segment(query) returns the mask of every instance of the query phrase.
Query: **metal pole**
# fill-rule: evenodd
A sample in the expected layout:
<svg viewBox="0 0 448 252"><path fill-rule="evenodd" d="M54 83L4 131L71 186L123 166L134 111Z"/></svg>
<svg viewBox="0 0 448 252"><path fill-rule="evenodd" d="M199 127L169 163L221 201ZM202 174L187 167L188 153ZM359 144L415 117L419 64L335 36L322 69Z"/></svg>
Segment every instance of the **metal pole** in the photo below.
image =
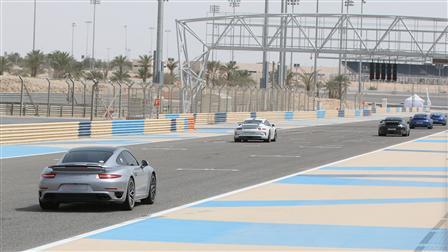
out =
<svg viewBox="0 0 448 252"><path fill-rule="evenodd" d="M51 83L49 79L47 77L46 79L48 83L47 96L47 117L50 117L50 97Z"/></svg>
<svg viewBox="0 0 448 252"><path fill-rule="evenodd" d="M22 116L23 104L23 96L24 86L24 82L21 76L18 76L21 82L20 96L20 100L19 115Z"/></svg>
<svg viewBox="0 0 448 252"><path fill-rule="evenodd" d="M155 63L155 74L154 83L158 83L159 85L163 85L163 78L164 80L163 72L164 74L163 67L163 34L164 28L163 30L164 8L164 1L166 0L158 0L158 8L157 29L157 46Z"/></svg>
<svg viewBox="0 0 448 252"><path fill-rule="evenodd" d="M91 101L90 105L91 105L90 117L90 121L93 121L94 105L94 98L95 90L99 82L97 80L93 80L94 83L92 87L91 94Z"/></svg>
<svg viewBox="0 0 448 252"><path fill-rule="evenodd" d="M87 60L88 56L88 50L89 40L89 36L90 24L93 22L89 21L85 21L86 25L86 42L85 57Z"/></svg>
<svg viewBox="0 0 448 252"><path fill-rule="evenodd" d="M119 82L116 83L119 85L119 99L118 104L119 110L118 117L121 118L122 97L122 84Z"/></svg>
<svg viewBox="0 0 448 252"><path fill-rule="evenodd" d="M283 87L284 67L284 63L283 65L284 59L283 61L284 54L282 49L284 49L284 43L283 43L285 35L286 35L284 32L284 22L285 18L282 16L280 20L280 31L281 29L280 38L280 44L279 59L278 78L278 85L281 87ZM281 14L284 14L285 12L285 7L286 3L284 2L287 0L281 0Z"/></svg>
<svg viewBox="0 0 448 252"><path fill-rule="evenodd" d="M128 53L127 40L127 25L124 25L124 31L125 35L124 37L125 49L124 56L127 57L128 57Z"/></svg>
<svg viewBox="0 0 448 252"><path fill-rule="evenodd" d="M35 51L35 45L36 29L36 14L37 0L34 0L34 10L33 25L33 45L32 50Z"/></svg>
<svg viewBox="0 0 448 252"><path fill-rule="evenodd" d="M315 110L315 94L317 86L317 77L318 79L317 72L317 68L318 46L317 47L318 39L318 34L319 16L319 0L317 0L316 3L316 17L315 36L315 42L314 40L315 46L314 63L314 77L313 82L314 82L312 91L313 101L313 110Z"/></svg>
<svg viewBox="0 0 448 252"><path fill-rule="evenodd" d="M94 8L93 15L93 30L92 47L92 53L91 64L91 68L92 70L95 69L95 39L96 21L96 5L100 3L100 0L90 0L93 1Z"/></svg>
<svg viewBox="0 0 448 252"><path fill-rule="evenodd" d="M71 107L71 116L74 117L74 105L75 101L74 96L75 89L75 85L74 81L70 78L69 79L72 83L72 87L71 102L72 102Z"/></svg>
<svg viewBox="0 0 448 252"><path fill-rule="evenodd" d="M74 57L74 32L76 25L77 24L73 22L72 25L72 35L71 50L71 56Z"/></svg>
<svg viewBox="0 0 448 252"><path fill-rule="evenodd" d="M343 26L342 22L340 23L339 32L340 37L339 40L339 46L340 52L342 49L343 31L342 26L343 28ZM338 75L341 75L342 61L342 55L343 54L339 53L338 71ZM343 18L343 14L344 0L341 0L341 21Z"/></svg>
<svg viewBox="0 0 448 252"><path fill-rule="evenodd" d="M263 65L262 80L260 84L260 88L267 88L268 84L269 74L267 58L267 53L268 33L268 18L269 4L269 0L265 0L265 10L264 17L263 38Z"/></svg>
<svg viewBox="0 0 448 252"><path fill-rule="evenodd" d="M358 106L360 110L361 104L361 98L360 100L362 89L362 56L360 53L359 64L359 70L358 89ZM361 0L360 5L361 3L361 8L360 27L360 36L362 40L363 30L363 7L366 2L366 0ZM362 43L360 41L360 52L362 48Z"/></svg>

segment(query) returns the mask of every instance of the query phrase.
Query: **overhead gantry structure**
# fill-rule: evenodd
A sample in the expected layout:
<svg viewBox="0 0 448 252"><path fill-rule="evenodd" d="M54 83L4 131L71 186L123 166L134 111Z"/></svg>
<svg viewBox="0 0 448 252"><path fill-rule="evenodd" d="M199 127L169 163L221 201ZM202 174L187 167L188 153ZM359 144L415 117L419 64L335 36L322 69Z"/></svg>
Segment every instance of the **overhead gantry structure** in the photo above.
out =
<svg viewBox="0 0 448 252"><path fill-rule="evenodd" d="M365 62L374 61L401 63L448 63L448 19L440 18L380 15L338 14L254 14L250 15L242 15L220 16L190 19L176 20L179 58L180 65L179 69L183 86L193 87L201 87L204 83L204 76L211 53L215 51L239 51L276 53L285 52L313 54L317 59L337 59L341 57L346 61L356 60ZM262 61L261 55L253 62Z"/></svg>

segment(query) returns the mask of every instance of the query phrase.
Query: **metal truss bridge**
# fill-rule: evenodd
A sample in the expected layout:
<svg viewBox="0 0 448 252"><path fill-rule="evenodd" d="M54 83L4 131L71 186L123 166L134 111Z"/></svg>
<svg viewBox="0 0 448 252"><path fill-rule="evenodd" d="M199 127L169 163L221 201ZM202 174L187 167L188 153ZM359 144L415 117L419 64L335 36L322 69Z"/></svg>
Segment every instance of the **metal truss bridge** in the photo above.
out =
<svg viewBox="0 0 448 252"><path fill-rule="evenodd" d="M289 52L314 54L317 59L339 59L343 57L344 61L354 60L361 61L375 61L400 63L433 63L437 62L448 63L448 19L440 18L380 15L336 14L254 14L250 15L236 15L176 20L181 77L183 86L197 87L202 85L208 61L213 60L215 51L251 51L267 53L282 53ZM253 61L258 63L262 60L261 56Z"/></svg>

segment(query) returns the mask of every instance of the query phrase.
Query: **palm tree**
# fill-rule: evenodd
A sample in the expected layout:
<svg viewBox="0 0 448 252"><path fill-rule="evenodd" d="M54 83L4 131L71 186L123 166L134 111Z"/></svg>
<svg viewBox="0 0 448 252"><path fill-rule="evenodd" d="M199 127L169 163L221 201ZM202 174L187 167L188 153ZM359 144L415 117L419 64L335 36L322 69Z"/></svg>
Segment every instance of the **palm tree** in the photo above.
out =
<svg viewBox="0 0 448 252"><path fill-rule="evenodd" d="M249 71L245 70L235 70L231 76L230 85L235 86L250 86L256 84L255 80L252 79L251 74Z"/></svg>
<svg viewBox="0 0 448 252"><path fill-rule="evenodd" d="M206 79L207 86L211 81L212 85L216 85L216 82L219 77L219 73L222 67L223 67L221 63L218 61L210 61L212 62L208 62L207 66Z"/></svg>
<svg viewBox="0 0 448 252"><path fill-rule="evenodd" d="M0 75L3 75L4 72L8 72L12 64L11 63L8 58L4 56L0 56Z"/></svg>
<svg viewBox="0 0 448 252"><path fill-rule="evenodd" d="M130 77L128 70L132 65L130 61L128 61L126 57L121 55L116 57L115 57L113 61L111 63L112 67L118 68L117 69L117 71L113 72L113 75L111 79L115 81L124 81L129 79Z"/></svg>
<svg viewBox="0 0 448 252"><path fill-rule="evenodd" d="M178 63L173 60L175 59L169 59L167 63L167 65L166 65L170 72L170 75L173 76L174 76L174 71L177 67L177 65Z"/></svg>
<svg viewBox="0 0 448 252"><path fill-rule="evenodd" d="M338 75L326 82L326 87L329 93L329 98L333 98L342 99L347 91L347 89L350 84L350 82L347 76L343 75Z"/></svg>
<svg viewBox="0 0 448 252"><path fill-rule="evenodd" d="M25 61L26 66L29 67L31 73L31 77L36 77L37 74L40 69L40 67L44 60L45 56L40 50L34 50L27 54Z"/></svg>
<svg viewBox="0 0 448 252"><path fill-rule="evenodd" d="M140 55L139 58L138 64L139 62L140 67L138 70L138 74L141 79L142 79L145 84L148 77L149 79L152 75L150 71L150 69L152 66L152 56L148 55Z"/></svg>
<svg viewBox="0 0 448 252"><path fill-rule="evenodd" d="M286 78L286 85L289 86L293 86L293 78L295 74L290 70L288 70Z"/></svg>
<svg viewBox="0 0 448 252"><path fill-rule="evenodd" d="M236 62L232 61L226 64L221 67L221 71L222 71L224 75L226 80L229 81L231 80L233 74L238 70L238 66L236 66Z"/></svg>
<svg viewBox="0 0 448 252"><path fill-rule="evenodd" d="M305 87L306 91L309 92L313 89L315 75L314 72L303 72L298 74L300 80Z"/></svg>
<svg viewBox="0 0 448 252"><path fill-rule="evenodd" d="M56 51L48 55L49 62L50 66L54 69L53 76L55 78L63 78L65 74L66 74L71 72L71 68L72 58L69 53L66 52Z"/></svg>
<svg viewBox="0 0 448 252"><path fill-rule="evenodd" d="M102 80L104 77L103 73L101 71L93 70L92 71L88 71L85 75L85 79L88 80Z"/></svg>

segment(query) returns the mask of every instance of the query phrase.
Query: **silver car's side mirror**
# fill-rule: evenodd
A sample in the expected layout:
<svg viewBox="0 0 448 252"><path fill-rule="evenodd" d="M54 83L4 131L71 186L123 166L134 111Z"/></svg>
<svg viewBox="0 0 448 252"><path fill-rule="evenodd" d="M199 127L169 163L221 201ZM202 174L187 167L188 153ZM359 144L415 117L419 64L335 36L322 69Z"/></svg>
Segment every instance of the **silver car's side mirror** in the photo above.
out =
<svg viewBox="0 0 448 252"><path fill-rule="evenodd" d="M271 124L272 127L275 127L275 124Z"/></svg>
<svg viewBox="0 0 448 252"><path fill-rule="evenodd" d="M147 161L146 160L142 160L141 163L141 167L143 168L149 165Z"/></svg>

